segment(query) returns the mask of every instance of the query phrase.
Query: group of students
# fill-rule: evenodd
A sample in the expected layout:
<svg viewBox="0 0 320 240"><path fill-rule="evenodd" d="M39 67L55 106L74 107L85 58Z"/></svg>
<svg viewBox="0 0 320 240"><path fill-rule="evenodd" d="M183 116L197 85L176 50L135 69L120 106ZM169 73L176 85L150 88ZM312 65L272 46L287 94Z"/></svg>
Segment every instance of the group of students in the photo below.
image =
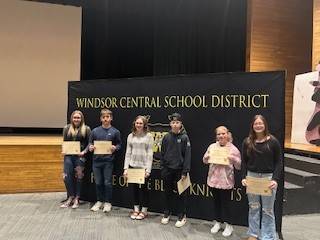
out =
<svg viewBox="0 0 320 240"><path fill-rule="evenodd" d="M249 135L243 142L242 149L242 156L236 146L232 145L232 133L224 126L220 126L215 129L215 140L208 148L203 157L203 162L207 165L210 155L210 151L216 147L227 147L229 152L229 165L209 164L207 183L214 194L214 209L216 218L210 232L215 234L225 225L222 235L227 237L233 233L229 210L225 200L229 198L235 183L234 176L234 168L241 170L242 185L247 186L246 176L270 179L271 196L265 196L248 193L249 210L248 219L249 227L248 232L249 240L261 239L266 240L276 239L274 205L278 183L283 169L280 144L276 138L270 134L266 120L262 115L256 115L253 119L250 126ZM92 166L96 187L97 201L91 208L92 212L101 209L105 212L111 211L112 191L112 178L114 153L121 148L121 141L120 132L110 124L113 118L112 111L103 108L100 113L101 126L94 128L91 132L89 127L85 125L83 113L77 110L71 114L70 123L63 128L63 141L80 141L81 151L80 155L64 155L64 180L67 192L69 198L60 206L64 208L70 207L78 209L82 178L84 174L84 165L86 153L95 151L94 141L99 140L112 141L111 154L101 155L93 154ZM186 191L179 195L176 190L178 180L186 178L190 171L191 159L191 146L189 138L183 126L181 114L174 113L169 116L171 131L163 137L161 147L161 177L163 181L165 199L163 216L161 220L161 224L168 224L172 212L176 212L178 218L174 226L181 227L186 224ZM154 140L148 129L148 119L144 116L139 115L134 119L131 132L128 136L124 164L123 174L125 178L129 168L145 169L145 183L150 176L152 168ZM148 216L149 192L146 184L132 184L134 204L130 219L141 220Z"/></svg>

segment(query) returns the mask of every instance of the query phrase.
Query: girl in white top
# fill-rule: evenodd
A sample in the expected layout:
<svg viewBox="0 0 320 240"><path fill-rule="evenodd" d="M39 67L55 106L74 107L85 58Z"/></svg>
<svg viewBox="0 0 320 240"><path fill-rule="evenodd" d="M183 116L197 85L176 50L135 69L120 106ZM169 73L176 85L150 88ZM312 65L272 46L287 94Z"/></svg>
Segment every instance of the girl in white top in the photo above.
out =
<svg viewBox="0 0 320 240"><path fill-rule="evenodd" d="M149 193L147 187L147 180L149 177L151 172L153 157L153 145L154 141L152 135L148 131L148 121L146 117L142 116L137 116L134 121L132 131L128 136L127 141L127 145L125 157L124 170L124 176L127 177L127 168L141 168L145 169L145 184L142 184L140 188L138 184L133 184L134 194L134 208L132 214L130 215L131 219L135 219L140 220L144 219L147 215L147 211L149 203Z"/></svg>

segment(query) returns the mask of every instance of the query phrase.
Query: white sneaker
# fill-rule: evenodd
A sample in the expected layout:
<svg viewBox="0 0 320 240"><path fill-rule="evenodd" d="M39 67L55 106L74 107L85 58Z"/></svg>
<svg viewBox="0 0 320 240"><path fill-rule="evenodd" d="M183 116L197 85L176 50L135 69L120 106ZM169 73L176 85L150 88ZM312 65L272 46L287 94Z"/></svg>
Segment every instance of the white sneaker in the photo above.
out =
<svg viewBox="0 0 320 240"><path fill-rule="evenodd" d="M105 204L104 202L103 212L110 212L112 207L111 203L107 202Z"/></svg>
<svg viewBox="0 0 320 240"><path fill-rule="evenodd" d="M220 230L221 226L220 222L216 221L214 221L215 223L213 227L211 229L211 233L214 234L215 234Z"/></svg>
<svg viewBox="0 0 320 240"><path fill-rule="evenodd" d="M171 216L164 216L161 220L161 224L164 224L165 225L169 223L170 217Z"/></svg>
<svg viewBox="0 0 320 240"><path fill-rule="evenodd" d="M180 220L177 220L175 224L175 227L179 228L185 225L186 221L186 217L184 217Z"/></svg>
<svg viewBox="0 0 320 240"><path fill-rule="evenodd" d="M99 201L97 201L91 208L90 210L95 212L99 210L102 206L103 203Z"/></svg>
<svg viewBox="0 0 320 240"><path fill-rule="evenodd" d="M232 232L233 232L233 228L232 225L226 223L226 226L222 234L224 237L228 237L231 236Z"/></svg>

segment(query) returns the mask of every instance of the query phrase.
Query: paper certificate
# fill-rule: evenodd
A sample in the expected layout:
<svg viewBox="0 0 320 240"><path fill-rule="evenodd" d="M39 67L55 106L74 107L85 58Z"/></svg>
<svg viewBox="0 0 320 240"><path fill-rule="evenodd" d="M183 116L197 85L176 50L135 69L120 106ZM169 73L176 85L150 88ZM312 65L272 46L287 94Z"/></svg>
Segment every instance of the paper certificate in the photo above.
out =
<svg viewBox="0 0 320 240"><path fill-rule="evenodd" d="M246 192L249 193L255 194L257 195L270 196L272 195L272 191L269 187L271 180L267 178L259 178L247 176L246 178L247 182Z"/></svg>
<svg viewBox="0 0 320 240"><path fill-rule="evenodd" d="M179 195L183 193L186 189L190 187L191 183L189 173L188 173L186 177L187 178L181 179L177 182L177 186Z"/></svg>
<svg viewBox="0 0 320 240"><path fill-rule="evenodd" d="M140 169L131 168L127 169L127 183L131 183L144 184L145 182L145 169Z"/></svg>
<svg viewBox="0 0 320 240"><path fill-rule="evenodd" d="M221 165L229 165L230 163L228 158L230 151L228 147L224 147L216 146L209 150L209 158L208 163L211 163Z"/></svg>
<svg viewBox="0 0 320 240"><path fill-rule="evenodd" d="M68 155L78 155L80 152L80 142L78 141L64 141L62 145L62 153Z"/></svg>
<svg viewBox="0 0 320 240"><path fill-rule="evenodd" d="M112 144L112 142L110 141L94 141L94 145L95 149L94 150L94 154L112 154L111 148Z"/></svg>

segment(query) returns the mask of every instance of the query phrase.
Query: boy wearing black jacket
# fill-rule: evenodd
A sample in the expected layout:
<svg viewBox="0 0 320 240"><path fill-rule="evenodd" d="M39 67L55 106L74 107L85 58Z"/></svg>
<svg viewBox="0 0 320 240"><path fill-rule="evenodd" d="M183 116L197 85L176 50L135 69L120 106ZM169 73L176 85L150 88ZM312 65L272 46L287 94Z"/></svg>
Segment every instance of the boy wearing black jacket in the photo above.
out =
<svg viewBox="0 0 320 240"><path fill-rule="evenodd" d="M161 176L164 182L165 198L165 204L164 215L161 221L162 224L168 224L173 209L176 209L178 219L175 225L177 227L182 227L186 222L186 192L184 192L180 195L178 195L177 186L177 182L181 179L185 178L190 170L191 160L191 147L189 138L182 124L182 116L178 113L174 113L169 116L171 131L163 137L161 148Z"/></svg>

